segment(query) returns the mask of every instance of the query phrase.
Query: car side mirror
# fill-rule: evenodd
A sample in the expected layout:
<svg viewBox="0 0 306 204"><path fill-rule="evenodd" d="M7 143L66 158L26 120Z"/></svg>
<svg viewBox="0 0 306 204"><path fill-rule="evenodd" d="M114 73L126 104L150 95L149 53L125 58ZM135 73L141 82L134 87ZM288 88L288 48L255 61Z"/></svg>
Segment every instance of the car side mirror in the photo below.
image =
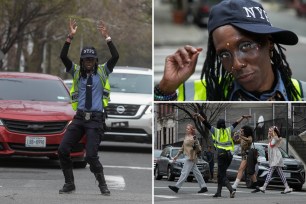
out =
<svg viewBox="0 0 306 204"><path fill-rule="evenodd" d="M289 155L289 158L294 159L296 158L292 155Z"/></svg>
<svg viewBox="0 0 306 204"><path fill-rule="evenodd" d="M170 159L171 159L170 155L168 154L165 156Z"/></svg>

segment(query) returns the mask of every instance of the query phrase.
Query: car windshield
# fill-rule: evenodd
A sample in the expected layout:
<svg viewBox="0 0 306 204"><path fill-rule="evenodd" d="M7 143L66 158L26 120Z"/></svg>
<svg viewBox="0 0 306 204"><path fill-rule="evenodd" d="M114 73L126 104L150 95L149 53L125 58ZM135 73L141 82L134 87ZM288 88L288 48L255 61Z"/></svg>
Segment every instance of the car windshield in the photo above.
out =
<svg viewBox="0 0 306 204"><path fill-rule="evenodd" d="M63 83L58 80L35 79L21 78L0 78L0 100L20 100L41 101L70 102L70 97Z"/></svg>
<svg viewBox="0 0 306 204"><path fill-rule="evenodd" d="M256 143L255 147L256 145L256 149L258 149L259 155L263 157L265 157L265 151L268 147L268 145L257 145ZM283 149L279 147L279 149L281 153L283 158L289 158L289 156Z"/></svg>
<svg viewBox="0 0 306 204"><path fill-rule="evenodd" d="M113 73L109 75L109 80L111 88L111 92L135 93L150 94L152 93L152 75L135 74L117 73Z"/></svg>
<svg viewBox="0 0 306 204"><path fill-rule="evenodd" d="M155 150L154 153L154 157L159 157L160 156L162 151L160 150Z"/></svg>
<svg viewBox="0 0 306 204"><path fill-rule="evenodd" d="M180 149L172 149L171 155L169 156L173 157L176 156L179 150ZM186 156L183 154L179 154L181 155L177 158L180 159L182 159Z"/></svg>

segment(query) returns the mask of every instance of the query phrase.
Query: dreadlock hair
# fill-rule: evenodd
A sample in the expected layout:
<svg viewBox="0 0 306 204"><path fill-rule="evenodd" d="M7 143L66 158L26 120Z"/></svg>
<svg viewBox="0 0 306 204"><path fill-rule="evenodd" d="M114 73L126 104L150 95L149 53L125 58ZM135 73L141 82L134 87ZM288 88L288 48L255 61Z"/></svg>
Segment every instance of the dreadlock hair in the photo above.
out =
<svg viewBox="0 0 306 204"><path fill-rule="evenodd" d="M253 131L251 127L247 125L244 126L240 128L243 129L244 135L244 136L248 136L246 137L251 136L253 139Z"/></svg>
<svg viewBox="0 0 306 204"><path fill-rule="evenodd" d="M217 128L220 129L225 129L226 128L225 121L224 119L219 119L217 122Z"/></svg>
<svg viewBox="0 0 306 204"><path fill-rule="evenodd" d="M228 72L224 69L221 62L216 53L216 50L213 42L212 31L208 38L208 43L206 57L201 73L201 80L202 84L206 89L207 100L212 101L225 101L229 100L229 95L224 92L226 91L230 92L232 88L232 84L234 77ZM271 60L272 65L274 69L278 69L285 87L289 101L295 101L301 96L298 92L291 80L292 74L291 70L284 54L282 50L286 50L277 43L274 43L275 45L272 51L273 53ZM205 80L202 79L205 77Z"/></svg>
<svg viewBox="0 0 306 204"><path fill-rule="evenodd" d="M85 67L83 65L83 59L80 58L80 75L79 77L87 78L87 75ZM97 73L98 65L98 58L96 58L96 61L94 67L93 73L95 74Z"/></svg>
<svg viewBox="0 0 306 204"><path fill-rule="evenodd" d="M283 52L283 50L287 50L285 48L281 46L277 43L275 43L276 47L277 48L274 47L272 51L273 54L271 58L272 63L274 68L279 70L280 74L285 86L286 91L288 96L288 100L290 101L294 101L298 99L298 97L301 97L301 95L296 88L292 82L291 78L292 76L292 71L286 59L286 57Z"/></svg>

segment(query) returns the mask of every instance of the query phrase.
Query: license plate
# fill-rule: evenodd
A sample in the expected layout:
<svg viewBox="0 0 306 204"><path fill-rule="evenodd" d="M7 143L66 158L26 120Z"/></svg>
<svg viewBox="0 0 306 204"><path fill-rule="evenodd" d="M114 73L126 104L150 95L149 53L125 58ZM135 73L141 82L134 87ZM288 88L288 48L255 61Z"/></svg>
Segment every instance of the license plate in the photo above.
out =
<svg viewBox="0 0 306 204"><path fill-rule="evenodd" d="M291 173L288 173L284 172L284 176L287 178L290 178L291 177Z"/></svg>
<svg viewBox="0 0 306 204"><path fill-rule="evenodd" d="M25 146L28 147L46 147L46 137L36 137L28 136L26 137Z"/></svg>
<svg viewBox="0 0 306 204"><path fill-rule="evenodd" d="M127 126L128 128L128 122L127 121L125 122L113 122L111 123L111 127L117 128L122 127L126 128Z"/></svg>

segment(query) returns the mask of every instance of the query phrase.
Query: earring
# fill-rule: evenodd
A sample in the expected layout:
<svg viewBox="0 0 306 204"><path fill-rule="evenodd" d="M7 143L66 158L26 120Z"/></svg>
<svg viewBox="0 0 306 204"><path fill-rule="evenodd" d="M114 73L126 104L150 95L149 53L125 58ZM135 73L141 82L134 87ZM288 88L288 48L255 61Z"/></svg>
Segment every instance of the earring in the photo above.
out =
<svg viewBox="0 0 306 204"><path fill-rule="evenodd" d="M270 50L270 58L273 58L273 50Z"/></svg>

